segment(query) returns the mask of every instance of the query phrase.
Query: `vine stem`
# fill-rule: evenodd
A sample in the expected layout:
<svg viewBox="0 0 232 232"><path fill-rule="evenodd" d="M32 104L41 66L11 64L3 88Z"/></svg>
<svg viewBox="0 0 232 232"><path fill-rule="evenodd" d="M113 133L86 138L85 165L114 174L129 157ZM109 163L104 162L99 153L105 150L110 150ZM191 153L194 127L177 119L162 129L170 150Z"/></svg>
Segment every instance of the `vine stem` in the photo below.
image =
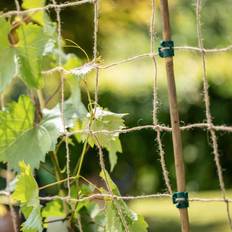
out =
<svg viewBox="0 0 232 232"><path fill-rule="evenodd" d="M76 176L76 184L78 184L78 182L80 175L81 170L83 162L87 149L88 140L89 136L87 136L86 140L85 140L83 148L80 159L80 162L77 162L77 164L74 170L74 174L77 173ZM95 117L95 112L93 112L92 101L88 87L87 83L84 79L83 82L85 86L86 91L88 100L88 105L90 112L90 118L88 126L90 131L90 129ZM72 213L71 217L70 218L70 223L71 223L74 217L75 212L78 206L78 201L75 205L75 209Z"/></svg>
<svg viewBox="0 0 232 232"><path fill-rule="evenodd" d="M77 168L77 173L75 177L76 185L78 185L79 177L80 179L80 174L84 158L85 154L86 154L87 146L88 138L86 138L82 151L80 159L80 162L77 162L77 164L74 171L74 175L76 173L75 171ZM70 218L70 225L74 217L76 210L78 206L78 202L77 201L74 207L75 211L74 209L73 211Z"/></svg>
<svg viewBox="0 0 232 232"><path fill-rule="evenodd" d="M4 109L5 104L4 99L4 95L2 92L0 95L0 110Z"/></svg>
<svg viewBox="0 0 232 232"><path fill-rule="evenodd" d="M57 154L61 145L63 141L63 139L60 139L62 140L58 143L54 152L51 152L51 160L55 169L55 173L57 181L60 182L63 178L62 174L62 170L61 170L59 162L57 156Z"/></svg>
<svg viewBox="0 0 232 232"><path fill-rule="evenodd" d="M57 148L55 152L52 152L51 158L53 165L55 169L56 178L58 181L60 195L64 197L66 195L64 191L61 187L61 182L63 178L62 179L62 174L60 166L58 161L57 156L58 149ZM69 211L67 203L63 201L63 205L64 209L66 215L68 215L68 211ZM58 145L59 146L60 142Z"/></svg>
<svg viewBox="0 0 232 232"><path fill-rule="evenodd" d="M80 162L78 161L74 170L74 176L75 174L77 178L79 178L81 169L83 163L84 157L87 151L88 140L89 136L87 136L86 140L85 140L81 155L80 160ZM90 130L90 128L94 119L93 109L92 106L92 102L90 94L86 81L84 79L83 83L85 84L86 94L87 92L88 103L90 110L91 114L90 115L90 119L88 127L89 127Z"/></svg>
<svg viewBox="0 0 232 232"><path fill-rule="evenodd" d="M41 89L39 89L35 92L37 92L37 94L40 104L42 110L45 106L45 102L43 94Z"/></svg>
<svg viewBox="0 0 232 232"><path fill-rule="evenodd" d="M87 151L88 138L87 138L84 143L84 144L80 158L80 161L78 161L76 166L74 170L74 175L78 178L79 178L81 169L82 167L83 162L85 155Z"/></svg>
<svg viewBox="0 0 232 232"><path fill-rule="evenodd" d="M53 165L55 169L56 178L59 182L60 181L63 179L61 172L62 174L61 169L59 165L59 163L56 152L52 152L51 154L51 158Z"/></svg>
<svg viewBox="0 0 232 232"><path fill-rule="evenodd" d="M39 190L41 190L51 187L61 184L65 182L67 182L68 178L64 178L66 179L63 179L59 181L55 182L39 187ZM79 174L79 178L83 180L85 182L89 184L99 191L100 193L101 191L102 190L95 185L95 184L84 177L80 175ZM71 181L74 181L78 178L75 176L71 176L73 177L69 177L70 182Z"/></svg>

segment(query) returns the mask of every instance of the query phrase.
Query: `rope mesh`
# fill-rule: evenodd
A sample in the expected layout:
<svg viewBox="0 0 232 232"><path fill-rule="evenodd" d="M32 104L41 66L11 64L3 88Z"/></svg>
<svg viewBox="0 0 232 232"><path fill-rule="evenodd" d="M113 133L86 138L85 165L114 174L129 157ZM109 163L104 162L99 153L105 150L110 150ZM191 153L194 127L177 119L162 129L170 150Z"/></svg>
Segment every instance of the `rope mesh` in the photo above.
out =
<svg viewBox="0 0 232 232"><path fill-rule="evenodd" d="M27 14L55 9L58 28L57 42L59 51L62 49L62 32L60 12L65 8L76 7L85 4L92 4L94 12L93 51L93 59L91 64L87 63L85 65L91 65L95 72L95 91L94 108L96 109L98 103L99 79L99 71L102 69L110 69L124 64L147 59L151 59L153 66L153 124L134 127L111 131L104 130L98 131L91 131L90 125L87 130L79 130L72 132L68 132L65 125L64 114L64 73L72 73L72 70L66 70L61 67L61 57L59 57L59 62L58 67L44 72L49 73L59 71L61 74L61 105L64 139L66 146L67 168L67 178L41 187L40 190L67 182L68 192L67 196L58 196L40 197L41 200L47 201L59 199L65 202L80 202L95 199L104 200L106 197L112 201L121 199L128 200L166 198L171 198L172 192L172 187L170 183L167 167L165 161L165 154L161 137L161 132L173 132L169 126L160 124L157 117L158 109L158 91L157 81L158 75L156 59L158 55L154 50L154 44L156 9L157 8L155 0L151 0L150 38L150 50L148 53L140 54L108 64L97 64L98 50L99 10L100 7L99 0L84 0L69 2L58 4L55 0L51 0L51 3L43 7L26 10L21 10L19 2L15 0L16 10L3 13L0 14L0 17L22 16ZM104 158L102 148L98 140L96 135L101 133L108 134L112 134L116 133L123 134L131 133L143 130L153 130L156 134L156 142L158 145L158 150L163 176L168 193L160 193L148 195L128 196L120 196L114 195L105 175L107 194L94 194L87 196L74 199L71 196L70 182L81 176L70 176L70 155L68 143L68 138L76 134L83 134L91 135L95 138L99 155L99 164L104 174L105 170ZM224 202L226 205L226 210L228 218L228 222L232 231L232 222L229 208L229 204L232 200L226 196L226 191L223 177L223 173L221 165L216 132L223 132L232 133L232 126L222 125L214 125L210 110L210 99L208 89L206 58L206 54L228 52L232 50L232 45L222 48L218 48L208 49L204 48L203 39L201 29L201 0L196 0L196 21L197 29L198 47L186 46L178 46L174 49L181 52L191 52L200 53L202 64L203 90L203 96L205 104L206 122L190 124L181 126L182 131L197 129L202 129L209 132L211 139L211 145L214 157L222 198L190 198L189 202L200 202L204 203L219 202ZM124 227L125 231L129 231L125 220L119 207L117 207L118 215ZM14 231L17 232L17 226L15 213L11 204L10 210L13 219ZM4 191L0 191L0 195L10 197L10 192ZM80 218L78 218L79 231L83 231Z"/></svg>

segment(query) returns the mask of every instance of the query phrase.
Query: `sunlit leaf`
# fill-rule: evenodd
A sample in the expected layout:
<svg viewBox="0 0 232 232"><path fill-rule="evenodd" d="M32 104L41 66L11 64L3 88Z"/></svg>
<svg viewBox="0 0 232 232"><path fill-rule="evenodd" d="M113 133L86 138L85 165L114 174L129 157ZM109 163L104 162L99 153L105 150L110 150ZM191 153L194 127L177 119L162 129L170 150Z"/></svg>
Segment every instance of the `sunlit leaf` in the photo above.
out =
<svg viewBox="0 0 232 232"><path fill-rule="evenodd" d="M80 66L81 65L81 61L76 55L72 54L67 54L66 57L66 61L63 66L65 68L63 69L70 70L71 70L75 68Z"/></svg>
<svg viewBox="0 0 232 232"><path fill-rule="evenodd" d="M43 28L37 25L33 24L29 24L27 25L22 25L18 30L19 42L16 49L18 66L19 66L19 75L25 82L29 87L38 88L42 86L42 80L41 76L42 66L42 62L44 55L47 51L47 44L52 42L48 35L44 33Z"/></svg>
<svg viewBox="0 0 232 232"><path fill-rule="evenodd" d="M69 99L65 102L65 114L68 116L65 118L69 118L71 116L72 118L77 117L75 118L82 119L87 113L87 111L83 103L82 102L81 98L80 79L78 78L73 74L69 74L67 77L67 82L70 88L70 95ZM71 70L79 66L80 65L80 61L75 55L71 54L70 54L66 56L66 63L64 64L64 68L67 70Z"/></svg>
<svg viewBox="0 0 232 232"><path fill-rule="evenodd" d="M18 101L19 102L12 102L4 111L0 111L0 137L1 135L0 144L0 160L2 161L6 161L7 159L7 154L6 150L10 145L14 143L18 136L27 130L33 127L34 113L34 107L29 97L23 96L21 96Z"/></svg>
<svg viewBox="0 0 232 232"><path fill-rule="evenodd" d="M109 131L105 133L101 132L94 135L96 136L84 134L77 134L76 136L79 141L84 141L88 138L88 143L92 146L97 144L96 139L100 145L108 150L109 154L109 158L111 166L111 172L115 166L117 162L117 157L116 153L118 152L122 152L121 144L119 138L119 133L117 132L110 132L112 131L119 130L125 128L124 120L123 117L127 114L117 114L103 109L99 107L97 107L95 114L95 118L90 124L90 116L88 113L86 120L83 121L83 123L76 123L76 127L74 129L78 130L79 129L88 130L89 125L91 125L91 130L94 131Z"/></svg>
<svg viewBox="0 0 232 232"><path fill-rule="evenodd" d="M30 9L43 7L46 1L47 0L23 0L22 8L23 7L25 9ZM47 17L45 15L45 11L37 11L39 12L32 13L31 16L33 19L42 25L45 23L45 19L43 18Z"/></svg>
<svg viewBox="0 0 232 232"><path fill-rule="evenodd" d="M32 172L30 166L25 164L24 162L20 162L19 167L20 165L20 175L19 175L17 180L15 192L14 191L13 197L15 200L20 201L21 204L27 204L30 206L32 206L38 202L38 192L39 194L38 186L32 174Z"/></svg>
<svg viewBox="0 0 232 232"><path fill-rule="evenodd" d="M22 227L21 230L23 232L41 232L43 231L42 222L41 212L41 208L38 204L38 206L34 206L29 208L27 210L29 209L27 219L21 226ZM25 209L22 209L23 213L24 213Z"/></svg>
<svg viewBox="0 0 232 232"><path fill-rule="evenodd" d="M148 227L148 226L143 217L130 210L126 203L121 199L117 200L113 200L111 201L107 199L105 202L105 209L106 223L105 225L106 231L111 232L124 232L126 229L130 231L137 232L146 232ZM104 181L108 184L112 191L114 195L120 195L120 193L117 187L112 180L107 172L108 171L101 171L100 175ZM102 188L102 193L106 193L107 192L103 189Z"/></svg>
<svg viewBox="0 0 232 232"><path fill-rule="evenodd" d="M23 213L26 219L26 220L21 226L21 231L26 232L42 232L42 225L41 208L39 198L39 189L37 184L33 176L32 172L31 167L23 162L20 162L19 167L20 165L20 175L18 175L17 180L16 187L15 191L12 196L13 199L20 202L20 206Z"/></svg>
<svg viewBox="0 0 232 232"><path fill-rule="evenodd" d="M9 168L16 170L18 169L18 162L22 160L26 161L33 168L39 168L40 162L45 160L46 153L50 151L55 149L55 145L57 141L59 134L54 124L48 123L41 123L41 124L25 132L17 138L15 142L6 149L6 161L8 162Z"/></svg>
<svg viewBox="0 0 232 232"><path fill-rule="evenodd" d="M53 224L54 225L62 223L61 225L64 227L62 221L66 216L65 212L64 214L63 204L61 200L54 200L49 202L48 202L44 208L42 210L42 216L44 219L44 223L45 221L44 227L46 227L50 232L50 227L53 226L49 224ZM51 223L46 223L53 220L57 220L57 222Z"/></svg>
<svg viewBox="0 0 232 232"><path fill-rule="evenodd" d="M0 134L1 138L0 143L0 155L1 161L8 162L10 169L18 170L18 165L19 161L23 160L29 164L30 164L33 169L39 167L40 161L44 161L46 153L50 151L55 149L57 139L60 134L55 125L49 119L45 120L42 120L40 124L34 127L34 107L29 97L25 96L21 96L17 102L13 102L7 107L5 111L0 111Z"/></svg>
<svg viewBox="0 0 232 232"><path fill-rule="evenodd" d="M77 120L81 120L86 116L87 112L87 111L84 105L81 100L81 93L79 80L75 78L71 77L70 76L67 82L70 88L70 97L66 100L64 102L64 117L65 127L68 128L72 128ZM56 125L57 129L62 133L64 129L64 127L62 117L61 108L60 103L53 108L51 109L44 109L43 112L45 116L45 119L49 119L52 123Z"/></svg>
<svg viewBox="0 0 232 232"><path fill-rule="evenodd" d="M6 86L10 83L14 76L16 72L15 57L15 53L14 49L10 46L10 44L8 40L8 34L10 31L10 23L4 19L2 18L0 18L0 30L1 34L0 39L0 92L4 90Z"/></svg>
<svg viewBox="0 0 232 232"><path fill-rule="evenodd" d="M76 116L78 119L82 119L86 116L87 112L87 111L83 103L82 102L81 97L80 80L79 80L75 78L69 78L68 81L71 91L71 95L69 99L65 102L65 112L69 113L70 117L72 114L72 117Z"/></svg>
<svg viewBox="0 0 232 232"><path fill-rule="evenodd" d="M61 201L59 200L54 200L49 202L48 202L45 207L44 207L42 211L42 215L44 218L55 217L63 217L64 219L65 215L63 208L63 205Z"/></svg>

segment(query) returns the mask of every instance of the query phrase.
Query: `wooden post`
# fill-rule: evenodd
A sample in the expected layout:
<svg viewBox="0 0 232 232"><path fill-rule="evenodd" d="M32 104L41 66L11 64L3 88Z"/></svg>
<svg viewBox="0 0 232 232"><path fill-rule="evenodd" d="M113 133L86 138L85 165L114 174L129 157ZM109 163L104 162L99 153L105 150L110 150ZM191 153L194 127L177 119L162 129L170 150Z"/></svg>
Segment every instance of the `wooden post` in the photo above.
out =
<svg viewBox="0 0 232 232"><path fill-rule="evenodd" d="M167 78L168 90L169 102L170 114L172 129L172 135L173 145L175 164L176 175L177 187L178 192L185 192L185 170L182 151L182 147L181 134L179 122L179 117L177 101L175 81L174 72L173 61L173 57L166 57L165 59ZM160 0L160 7L161 15L163 23L163 41L171 40L171 32L169 19L169 15L168 0ZM181 226L182 232L189 232L189 224L188 211L187 207L182 209L179 209L180 215Z"/></svg>

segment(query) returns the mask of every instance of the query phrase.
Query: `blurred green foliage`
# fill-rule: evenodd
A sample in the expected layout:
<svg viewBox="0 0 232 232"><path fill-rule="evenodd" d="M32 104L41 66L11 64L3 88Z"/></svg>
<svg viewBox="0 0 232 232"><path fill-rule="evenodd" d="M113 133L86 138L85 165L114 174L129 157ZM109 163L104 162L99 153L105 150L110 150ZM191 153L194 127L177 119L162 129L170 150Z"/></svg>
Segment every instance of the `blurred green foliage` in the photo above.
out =
<svg viewBox="0 0 232 232"><path fill-rule="evenodd" d="M132 209L146 217L146 219L150 225L150 231L161 232L165 231L178 232L180 231L179 218L179 214L175 207L171 203L169 198L164 199L154 199L140 200L134 201L129 204ZM190 219L191 231L196 232L226 232L230 230L226 215L225 206L224 202L205 203L201 202L194 202L190 204L189 211ZM220 192L216 191L206 191L199 193L191 193L190 196L191 198L196 196L203 198L216 198L221 196ZM227 195L231 195L231 191L229 191Z"/></svg>

